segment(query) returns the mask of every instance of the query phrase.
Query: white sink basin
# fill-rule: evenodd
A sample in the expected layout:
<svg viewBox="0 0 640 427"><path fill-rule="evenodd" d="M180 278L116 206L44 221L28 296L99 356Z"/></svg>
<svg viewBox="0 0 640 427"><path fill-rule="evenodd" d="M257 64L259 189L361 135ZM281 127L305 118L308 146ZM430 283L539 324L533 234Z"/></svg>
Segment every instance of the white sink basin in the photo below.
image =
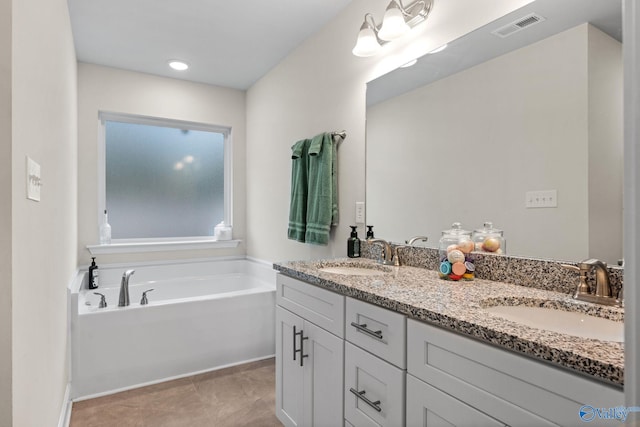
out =
<svg viewBox="0 0 640 427"><path fill-rule="evenodd" d="M324 272L336 274L348 275L357 276L379 276L388 273L387 271L380 270L369 268L360 267L352 266L334 266L332 267L323 267L318 269L319 271Z"/></svg>
<svg viewBox="0 0 640 427"><path fill-rule="evenodd" d="M496 316L534 328L552 331L579 337L596 339L605 341L624 342L624 323L581 313L540 307L498 305L484 308L484 310Z"/></svg>

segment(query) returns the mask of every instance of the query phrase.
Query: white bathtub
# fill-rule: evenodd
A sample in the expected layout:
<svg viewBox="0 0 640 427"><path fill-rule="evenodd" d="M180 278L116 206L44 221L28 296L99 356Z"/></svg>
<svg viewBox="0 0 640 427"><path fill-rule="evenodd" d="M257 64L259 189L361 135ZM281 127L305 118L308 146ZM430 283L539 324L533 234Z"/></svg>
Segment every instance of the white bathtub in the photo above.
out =
<svg viewBox="0 0 640 427"><path fill-rule="evenodd" d="M275 306L275 273L269 264L234 258L221 260L148 265L100 266L100 288L94 291L105 294L108 307L98 308L100 298L86 287L86 273L79 275L71 286L72 399L79 400L178 377L274 356L275 348L274 312ZM121 275L127 269L136 269L135 275L131 276L129 289L131 305L127 307L117 307ZM155 289L147 294L149 305L140 305L142 292L151 288Z"/></svg>

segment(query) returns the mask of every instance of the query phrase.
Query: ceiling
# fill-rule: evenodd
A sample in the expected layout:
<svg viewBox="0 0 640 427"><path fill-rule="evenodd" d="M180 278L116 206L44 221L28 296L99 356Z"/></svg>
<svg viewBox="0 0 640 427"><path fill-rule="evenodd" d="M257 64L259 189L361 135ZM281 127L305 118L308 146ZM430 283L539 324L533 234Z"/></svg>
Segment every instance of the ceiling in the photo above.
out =
<svg viewBox="0 0 640 427"><path fill-rule="evenodd" d="M79 61L244 90L248 88L269 71L301 43L319 30L349 4L350 0L247 0L243 1L199 0L68 0L69 9L77 57ZM180 73L171 69L166 65L169 59L181 59L190 65L189 70Z"/></svg>
<svg viewBox="0 0 640 427"><path fill-rule="evenodd" d="M523 7L494 21L450 43L444 51L430 55L428 54L419 59L416 65L406 68L400 68L369 83L367 87L367 105L372 106L389 98L428 84L486 61L579 25L588 22L619 41L622 41L622 2L618 0L536 0ZM519 20L532 13L542 16L545 20L530 26L505 38L494 35L492 31Z"/></svg>

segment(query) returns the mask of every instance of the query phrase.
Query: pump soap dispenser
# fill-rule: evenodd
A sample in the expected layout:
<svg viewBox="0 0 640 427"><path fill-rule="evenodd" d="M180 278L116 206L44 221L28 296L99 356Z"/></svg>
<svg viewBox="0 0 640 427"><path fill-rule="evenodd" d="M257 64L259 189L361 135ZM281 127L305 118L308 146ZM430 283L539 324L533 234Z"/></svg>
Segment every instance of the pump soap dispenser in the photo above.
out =
<svg viewBox="0 0 640 427"><path fill-rule="evenodd" d="M97 264L95 262L95 257L92 257L92 262L89 268L88 273L88 288L91 289L95 289L99 287L99 273Z"/></svg>
<svg viewBox="0 0 640 427"><path fill-rule="evenodd" d="M360 258L360 240L357 234L357 226L350 226L352 230L348 242L347 255L351 258Z"/></svg>

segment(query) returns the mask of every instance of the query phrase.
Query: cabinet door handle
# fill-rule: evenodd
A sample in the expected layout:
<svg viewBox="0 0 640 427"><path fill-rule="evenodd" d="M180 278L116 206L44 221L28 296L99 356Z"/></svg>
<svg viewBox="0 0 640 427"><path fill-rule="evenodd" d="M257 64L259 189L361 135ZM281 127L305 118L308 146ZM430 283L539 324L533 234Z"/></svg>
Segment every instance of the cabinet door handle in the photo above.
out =
<svg viewBox="0 0 640 427"><path fill-rule="evenodd" d="M293 329L293 359L295 362L296 358L296 354L301 350L297 350L296 347L296 336L302 333L300 332L301 333L296 332L296 327L294 324Z"/></svg>
<svg viewBox="0 0 640 427"><path fill-rule="evenodd" d="M296 333L296 326L293 326L293 359L295 362L296 358L296 353L300 353L300 366L303 366L303 359L308 357L308 353L306 356L303 349L304 339L305 341L310 337L304 337L303 333L303 329ZM300 335L300 348L296 350L296 336Z"/></svg>
<svg viewBox="0 0 640 427"><path fill-rule="evenodd" d="M301 329L300 334L300 365L302 368L304 359L310 356L308 354L304 355L304 341L309 339L308 335L306 338L303 334L303 332Z"/></svg>
<svg viewBox="0 0 640 427"><path fill-rule="evenodd" d="M381 407L379 406L381 402L380 400L373 402L366 397L365 398L366 390L358 391L354 388L350 388L350 392L352 393L358 398L374 409L378 412L381 412Z"/></svg>
<svg viewBox="0 0 640 427"><path fill-rule="evenodd" d="M355 327L356 329L377 339L382 340L383 338L382 332L381 330L375 331L372 330L367 328L367 324L359 324L355 322L351 322L351 326Z"/></svg>

